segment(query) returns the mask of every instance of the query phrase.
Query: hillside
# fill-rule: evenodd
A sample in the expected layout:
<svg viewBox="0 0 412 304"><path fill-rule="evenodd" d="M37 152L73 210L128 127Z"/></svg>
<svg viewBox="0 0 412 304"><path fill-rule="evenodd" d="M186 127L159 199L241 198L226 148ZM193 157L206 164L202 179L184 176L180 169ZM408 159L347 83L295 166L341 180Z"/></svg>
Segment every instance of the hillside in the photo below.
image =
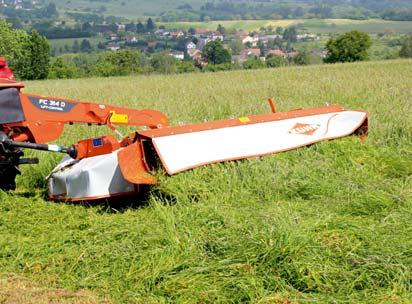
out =
<svg viewBox="0 0 412 304"><path fill-rule="evenodd" d="M407 12L399 15L400 19L392 20L410 20L410 10L412 6L410 0L382 0L378 1L372 0L353 0L340 2L335 0L325 0L321 2L310 0L294 0L272 1L250 0L221 1L193 0L180 1L176 0L167 1L163 0L90 0L54 0L60 12L75 11L82 13L100 13L134 19L146 16L160 16L170 21L185 20L202 20L206 17L216 20L261 19L278 19L299 18L307 14L309 18L348 18L359 19L380 17L383 13L392 11L388 16L395 17L399 11Z"/></svg>
<svg viewBox="0 0 412 304"><path fill-rule="evenodd" d="M10 194L0 193L0 303L47 303L58 300L64 303L164 303L168 302L201 303L253 302L257 303L409 303L412 299L411 221L412 217L412 141L411 60L387 61L215 73L29 82L26 91L71 98L160 110L170 117L172 124L196 122L270 111L265 101L270 95L276 99L278 110L321 105L326 102L340 104L349 109L366 109L370 114L370 136L364 144L354 137L319 144L291 152L256 159L212 165L169 177L159 172L160 184L144 198L136 198L132 206L83 206L75 204L59 204L45 201L44 178L58 161L58 156L40 153L41 165L25 168L19 180L19 191ZM60 143L71 143L76 139L100 133L100 128L68 127Z"/></svg>

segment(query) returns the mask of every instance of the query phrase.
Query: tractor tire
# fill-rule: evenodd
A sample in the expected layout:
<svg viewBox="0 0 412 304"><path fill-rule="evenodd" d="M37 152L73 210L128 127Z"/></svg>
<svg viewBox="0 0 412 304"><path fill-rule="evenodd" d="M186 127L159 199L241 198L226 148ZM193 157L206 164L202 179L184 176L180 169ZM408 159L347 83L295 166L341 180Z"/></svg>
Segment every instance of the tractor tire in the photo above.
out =
<svg viewBox="0 0 412 304"><path fill-rule="evenodd" d="M19 174L19 173L18 169L14 166L6 165L0 167L0 189L4 191L16 190L16 184L15 179L17 174Z"/></svg>

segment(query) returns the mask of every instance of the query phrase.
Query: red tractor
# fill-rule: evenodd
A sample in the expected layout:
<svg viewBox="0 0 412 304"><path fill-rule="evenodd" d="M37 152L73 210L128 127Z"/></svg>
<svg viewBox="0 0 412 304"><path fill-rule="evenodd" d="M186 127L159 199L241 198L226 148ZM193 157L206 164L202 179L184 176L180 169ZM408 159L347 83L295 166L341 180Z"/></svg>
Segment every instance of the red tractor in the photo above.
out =
<svg viewBox="0 0 412 304"><path fill-rule="evenodd" d="M0 57L0 78L11 80L15 80L15 78L12 70L8 67L7 62L4 57Z"/></svg>

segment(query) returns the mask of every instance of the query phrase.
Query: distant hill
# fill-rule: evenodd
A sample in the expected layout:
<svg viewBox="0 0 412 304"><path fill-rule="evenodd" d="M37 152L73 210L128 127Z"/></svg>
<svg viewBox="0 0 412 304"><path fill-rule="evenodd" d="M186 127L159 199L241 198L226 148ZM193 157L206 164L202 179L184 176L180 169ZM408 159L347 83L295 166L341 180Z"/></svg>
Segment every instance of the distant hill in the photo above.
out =
<svg viewBox="0 0 412 304"><path fill-rule="evenodd" d="M412 1L408 0L348 0L344 1L332 0L321 1L311 0L289 0L279 1L263 0L249 1L235 0L229 1L175 0L166 1L154 0L86 0L53 0L60 11L74 11L86 13L94 13L135 18L146 16L157 16L164 21L196 21L221 20L250 19L265 19L313 17L328 18L349 18L360 19L374 17L388 16L392 18L409 18L412 7Z"/></svg>

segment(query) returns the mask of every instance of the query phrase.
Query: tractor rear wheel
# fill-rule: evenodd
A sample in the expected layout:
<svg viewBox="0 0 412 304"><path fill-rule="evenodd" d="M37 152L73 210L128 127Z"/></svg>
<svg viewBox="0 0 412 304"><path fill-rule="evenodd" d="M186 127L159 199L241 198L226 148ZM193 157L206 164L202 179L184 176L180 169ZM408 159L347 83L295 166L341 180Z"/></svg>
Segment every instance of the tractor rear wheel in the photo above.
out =
<svg viewBox="0 0 412 304"><path fill-rule="evenodd" d="M0 165L0 189L4 191L15 190L16 188L16 184L15 179L17 174L19 174L19 170L14 166L8 165Z"/></svg>

